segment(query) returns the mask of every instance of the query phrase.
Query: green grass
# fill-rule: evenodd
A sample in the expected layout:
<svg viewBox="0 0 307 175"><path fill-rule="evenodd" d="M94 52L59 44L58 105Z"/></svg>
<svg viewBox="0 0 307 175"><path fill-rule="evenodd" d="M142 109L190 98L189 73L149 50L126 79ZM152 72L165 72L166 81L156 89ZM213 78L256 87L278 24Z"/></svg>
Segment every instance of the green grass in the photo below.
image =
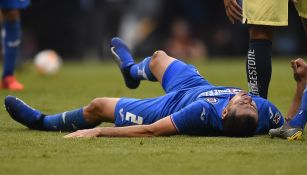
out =
<svg viewBox="0 0 307 175"><path fill-rule="evenodd" d="M119 175L126 174L140 175L155 174L187 174L191 175L212 174L259 175L274 174L278 175L295 174L306 174L307 166L307 152L306 135L302 141L290 142L279 139L271 139L266 135L249 138L203 137L178 136L153 138L109 138L75 139L66 140L61 137L67 133L53 132L42 132L30 130L12 120L2 107L0 113L0 175L20 174L35 175L63 174L68 175L85 174L89 175L104 174L115 174ZM66 63L58 75L51 77L43 77L37 76L30 66L25 66L22 71L17 72L17 76L27 86L24 92L18 92L0 91L1 101L8 94L16 95L34 107L42 110L47 113L55 113L80 107L85 105L95 97L108 96L115 97L124 96L140 98L153 97L164 93L158 83L142 82L142 86L136 90L129 90L125 88L117 67L112 63ZM197 64L201 73L214 84L237 86L246 89L244 60L223 60L213 60ZM273 60L273 74L270 88L269 97L285 114L290 104L295 86L292 76L288 60Z"/></svg>

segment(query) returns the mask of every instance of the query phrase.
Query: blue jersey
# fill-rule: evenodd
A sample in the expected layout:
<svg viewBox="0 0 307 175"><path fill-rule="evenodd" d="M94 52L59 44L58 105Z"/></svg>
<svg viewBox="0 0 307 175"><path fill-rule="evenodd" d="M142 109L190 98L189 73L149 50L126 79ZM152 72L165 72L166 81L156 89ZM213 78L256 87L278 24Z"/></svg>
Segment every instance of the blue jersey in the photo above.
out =
<svg viewBox="0 0 307 175"><path fill-rule="evenodd" d="M171 115L172 120L177 129L180 133L189 134L199 134L201 135L208 134L212 135L221 133L223 129L222 124L222 113L225 108L228 104L231 99L237 92L241 91L240 89L228 87L215 87L211 89L203 90L202 91L202 87L197 87L199 88L193 89L191 93L195 93L199 94L197 99L189 105L176 112ZM258 110L258 126L256 130L256 134L261 134L266 133L269 129L279 127L283 124L284 121L280 112L271 102L258 96L254 96L249 94L255 102Z"/></svg>
<svg viewBox="0 0 307 175"><path fill-rule="evenodd" d="M22 9L28 7L30 3L30 0L0 0L0 9Z"/></svg>
<svg viewBox="0 0 307 175"><path fill-rule="evenodd" d="M198 74L197 70L193 66L187 65L179 61L174 61L167 69L164 75L162 84L166 94L156 98L146 99L142 99L121 98L117 104L115 110L115 122L116 126L124 126L138 124L150 124L155 122L166 116L171 116L172 121L178 132L182 134L201 135L218 135L223 131L222 120L222 110L226 107L233 96L241 90L239 88L218 86L214 86ZM283 123L283 119L278 109L271 103L267 100L260 97L251 95L257 106L259 118L256 133L258 134L267 132L271 128L275 128L281 126Z"/></svg>

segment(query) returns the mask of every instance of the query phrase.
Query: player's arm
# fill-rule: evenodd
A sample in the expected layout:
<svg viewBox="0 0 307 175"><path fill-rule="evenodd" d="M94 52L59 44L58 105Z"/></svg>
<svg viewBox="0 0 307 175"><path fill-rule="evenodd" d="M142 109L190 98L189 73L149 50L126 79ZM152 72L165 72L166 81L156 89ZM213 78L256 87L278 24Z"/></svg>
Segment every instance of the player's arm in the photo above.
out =
<svg viewBox="0 0 307 175"><path fill-rule="evenodd" d="M291 62L291 66L293 70L294 78L295 79L297 84L295 93L294 98L286 116L286 120L291 120L295 115L298 111L298 110L301 105L302 99L306 85L307 77L307 64L303 59L299 58L300 59L292 60Z"/></svg>
<svg viewBox="0 0 307 175"><path fill-rule="evenodd" d="M177 131L171 120L170 116L168 116L152 124L148 125L138 125L123 127L100 127L91 129L79 130L77 131L64 136L64 138L70 138L91 137L141 137L158 136L162 136L173 135L177 134Z"/></svg>
<svg viewBox="0 0 307 175"><path fill-rule="evenodd" d="M237 21L241 21L242 19L242 9L237 2L237 0L224 0L225 11L230 21L233 23L237 20Z"/></svg>

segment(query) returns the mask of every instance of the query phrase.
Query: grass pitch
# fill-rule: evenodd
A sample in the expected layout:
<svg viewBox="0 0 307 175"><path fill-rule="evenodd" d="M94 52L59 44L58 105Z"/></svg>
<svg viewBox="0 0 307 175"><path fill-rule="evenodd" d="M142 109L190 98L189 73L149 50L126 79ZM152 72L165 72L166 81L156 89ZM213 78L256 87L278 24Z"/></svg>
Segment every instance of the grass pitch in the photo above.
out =
<svg viewBox="0 0 307 175"><path fill-rule="evenodd" d="M131 174L135 175L154 174L185 174L194 175L206 174L243 175L274 174L278 175L295 174L306 174L307 166L307 144L305 135L302 141L290 142L279 139L271 139L266 135L249 138L205 137L176 136L153 138L108 138L72 139L66 140L61 137L68 133L54 132L42 132L30 130L12 120L2 107L0 111L0 175L22 174L29 175L53 174L62 175L68 175L85 174L90 175L105 174ZM143 82L138 90L129 90L125 87L119 71L114 63L66 63L58 75L51 77L43 77L37 76L30 66L25 66L24 70L17 73L18 78L25 84L25 91L19 92L0 91L1 101L8 94L16 95L34 107L40 109L46 113L56 113L84 106L96 97L107 96L115 97L124 96L139 98L153 97L164 93L158 83ZM196 64L202 75L215 84L237 86L246 89L245 70L245 64L243 58L239 60L213 60ZM285 114L292 99L295 83L292 77L289 60L273 60L273 74L270 88L269 97L281 110Z"/></svg>

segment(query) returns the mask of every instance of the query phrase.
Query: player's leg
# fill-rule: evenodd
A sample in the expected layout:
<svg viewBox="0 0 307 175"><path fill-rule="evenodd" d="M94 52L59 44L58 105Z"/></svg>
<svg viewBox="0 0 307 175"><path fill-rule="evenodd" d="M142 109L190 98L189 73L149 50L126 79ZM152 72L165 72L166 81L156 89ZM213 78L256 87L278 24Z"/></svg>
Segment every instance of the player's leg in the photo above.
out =
<svg viewBox="0 0 307 175"><path fill-rule="evenodd" d="M301 1L296 1L294 4L298 13L298 14L301 18L301 21L303 25L306 35L307 35L307 1L303 0L299 0Z"/></svg>
<svg viewBox="0 0 307 175"><path fill-rule="evenodd" d="M92 128L104 122L114 122L114 110L117 103L119 99L117 98L109 98L103 97L105 98L97 98L91 101L87 106L77 109L53 115L44 116L43 125L43 130L51 130L74 131L76 130Z"/></svg>
<svg viewBox="0 0 307 175"><path fill-rule="evenodd" d="M158 81L162 82L162 77L166 69L171 62L175 60L175 59L169 56L163 51L157 51L151 56L146 58L139 63L135 64L132 56L127 46L121 39L117 38L113 38L111 42L111 51L115 56L119 64L120 68L125 80L127 87L132 89L137 88L141 80Z"/></svg>
<svg viewBox="0 0 307 175"><path fill-rule="evenodd" d="M271 40L272 40L273 27L269 26L251 25L249 31L250 36L249 47L246 63L246 69L247 79L250 91L252 94L259 95L264 98L267 98L269 84L270 82L272 70L271 56L272 48L272 44Z"/></svg>
<svg viewBox="0 0 307 175"><path fill-rule="evenodd" d="M166 92L169 92L173 90L177 90L181 88L187 88L192 86L205 85L212 85L206 80L200 76L197 70L194 66L188 65L168 55L163 51L160 50L155 52L152 56L146 58L138 64L135 64L131 55L126 45L123 41L118 38L113 38L111 43L112 45L111 51L116 57L119 60L120 64L119 64L126 82L127 87L132 88L128 85L133 81L126 81L133 79L137 88L141 80L158 81L160 82Z"/></svg>
<svg viewBox="0 0 307 175"><path fill-rule="evenodd" d="M137 88L139 86L140 82L139 80L135 79L130 75L130 70L132 65L133 66L135 64L134 60L128 47L120 38L116 37L113 37L111 41L111 51L112 53L115 57L115 59L120 69L124 79L125 83L128 88L133 89Z"/></svg>
<svg viewBox="0 0 307 175"><path fill-rule="evenodd" d="M307 89L306 87L301 101L301 105L299 110L295 116L288 122L286 123L282 126L278 128L274 129L272 129L269 131L269 135L272 137L278 137L283 138L289 140L297 140L301 139L303 131L306 125L307 121L307 93L306 89Z"/></svg>
<svg viewBox="0 0 307 175"><path fill-rule="evenodd" d="M100 98L96 98L89 103L88 105L83 108L83 113L85 120L89 123L93 124L97 124L103 122L109 122L113 123L115 119L114 116L115 107L117 104L119 100L119 98L112 98L106 97L102 97Z"/></svg>
<svg viewBox="0 0 307 175"><path fill-rule="evenodd" d="M294 117L289 121L289 125L293 127L298 127L302 129L304 129L307 122L307 86L305 86L305 88L303 92L303 97L302 95L301 99L302 97L300 107L298 111L298 112L295 117Z"/></svg>
<svg viewBox="0 0 307 175"><path fill-rule="evenodd" d="M169 56L163 51L156 51L151 58L152 60L150 64L150 69L162 86L166 93L183 89L187 89L192 87L201 86L206 86L206 88L210 88L214 86L208 82L205 78L201 76L195 66L191 65L189 65L179 60Z"/></svg>
<svg viewBox="0 0 307 175"><path fill-rule="evenodd" d="M282 126L278 128L269 130L269 135L272 137L279 137L284 138L290 140L295 140L300 139L303 131L307 122L307 96L306 75L305 77L306 72L305 69L300 69L306 65L303 64L307 64L302 60L298 59L297 60L299 64L294 64L294 62L291 62L296 81L298 82L298 85L295 94L294 99L286 117L291 120L289 121ZM306 87L303 89L304 85ZM300 106L297 105L300 103Z"/></svg>
<svg viewBox="0 0 307 175"><path fill-rule="evenodd" d="M302 24L304 28L305 33L307 36L307 18L301 18Z"/></svg>
<svg viewBox="0 0 307 175"><path fill-rule="evenodd" d="M272 35L273 31L272 26L284 26L288 25L288 0L244 0L242 9L243 17L243 23L249 24L249 32L250 36L249 47L246 63L246 71L249 88L251 93L258 95L264 98L267 98L268 88L270 82L272 69L271 65Z"/></svg>
<svg viewBox="0 0 307 175"><path fill-rule="evenodd" d="M40 111L32 108L18 98L12 96L8 96L5 100L5 106L7 111L13 119L22 124L32 129L42 130L59 131L72 131L80 129L85 129L92 128L98 125L102 122L114 122L114 110L118 100L117 98L99 98L95 99L88 105L84 107L69 111L57 114L51 115L45 115Z"/></svg>
<svg viewBox="0 0 307 175"><path fill-rule="evenodd" d="M19 10L7 10L3 9L2 11L3 17L3 42L4 61L2 79L2 88L6 88L12 90L21 90L23 89L23 85L17 81L13 75L18 52L18 50L21 40L21 27L19 14Z"/></svg>
<svg viewBox="0 0 307 175"><path fill-rule="evenodd" d="M158 82L159 80L160 84L162 84L164 73L165 75L165 72L171 63L178 59L176 59L167 55L164 51L160 50L159 50L155 52L154 53L151 57L149 57L146 59L150 58L151 61L150 62L148 67L151 68L148 70L150 70Z"/></svg>

